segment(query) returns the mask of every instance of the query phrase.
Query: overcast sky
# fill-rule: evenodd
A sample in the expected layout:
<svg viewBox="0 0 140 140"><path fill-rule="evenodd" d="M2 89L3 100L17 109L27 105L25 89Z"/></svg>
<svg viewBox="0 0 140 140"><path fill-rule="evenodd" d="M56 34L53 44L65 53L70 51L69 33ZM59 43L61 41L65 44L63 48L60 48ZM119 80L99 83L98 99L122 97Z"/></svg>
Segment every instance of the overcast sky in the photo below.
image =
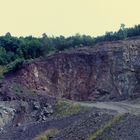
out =
<svg viewBox="0 0 140 140"><path fill-rule="evenodd" d="M133 26L136 24L140 24L140 0L0 0L0 36L10 31L12 35L19 36L25 36L29 35L40 36L44 33L56 36L61 35L68 36L73 35L77 33L90 35L93 36L101 35L108 31L113 31L117 30L122 22L128 27Z"/></svg>

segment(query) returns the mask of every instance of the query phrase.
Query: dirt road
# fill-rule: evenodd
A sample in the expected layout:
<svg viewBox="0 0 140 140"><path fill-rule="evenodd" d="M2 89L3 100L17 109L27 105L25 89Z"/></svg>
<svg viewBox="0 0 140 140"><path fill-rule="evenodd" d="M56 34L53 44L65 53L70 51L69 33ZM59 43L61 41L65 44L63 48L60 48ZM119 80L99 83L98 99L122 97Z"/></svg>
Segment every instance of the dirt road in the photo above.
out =
<svg viewBox="0 0 140 140"><path fill-rule="evenodd" d="M26 124L24 125L9 131L1 133L0 136L0 140L30 140L40 133L45 131L46 130L50 128L55 128L62 129L77 121L77 120L83 116L84 118L84 115L78 114L79 115L75 115L68 117L57 120L53 120L48 122L44 122L28 124L28 125ZM126 113L135 114L135 115L140 114L140 104L134 104L127 102L76 102L82 106L84 106L94 108L98 110L98 109L102 109L101 112L103 111L109 115L113 114L113 112L116 112L118 114L122 114L122 115ZM94 113L94 110L93 111Z"/></svg>
<svg viewBox="0 0 140 140"><path fill-rule="evenodd" d="M133 114L140 114L140 104L133 104L126 102L94 102L96 103L92 102L78 102L81 106L94 107L101 109L105 109L109 110L116 111L120 114L130 113Z"/></svg>

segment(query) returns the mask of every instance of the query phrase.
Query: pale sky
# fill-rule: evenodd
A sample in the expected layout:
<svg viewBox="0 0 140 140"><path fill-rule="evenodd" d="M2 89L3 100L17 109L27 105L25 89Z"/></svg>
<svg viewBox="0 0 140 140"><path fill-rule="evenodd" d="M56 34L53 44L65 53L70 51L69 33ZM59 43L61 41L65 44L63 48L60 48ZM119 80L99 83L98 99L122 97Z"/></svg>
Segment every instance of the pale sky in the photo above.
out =
<svg viewBox="0 0 140 140"><path fill-rule="evenodd" d="M124 23L128 27L133 26L136 24L140 24L140 0L0 0L0 36L8 32L15 36L26 36L31 35L36 36L40 36L44 33L51 36L52 35L57 36L61 35L68 36L73 35L77 33L95 36L104 34L107 31L113 31L118 30L121 23Z"/></svg>

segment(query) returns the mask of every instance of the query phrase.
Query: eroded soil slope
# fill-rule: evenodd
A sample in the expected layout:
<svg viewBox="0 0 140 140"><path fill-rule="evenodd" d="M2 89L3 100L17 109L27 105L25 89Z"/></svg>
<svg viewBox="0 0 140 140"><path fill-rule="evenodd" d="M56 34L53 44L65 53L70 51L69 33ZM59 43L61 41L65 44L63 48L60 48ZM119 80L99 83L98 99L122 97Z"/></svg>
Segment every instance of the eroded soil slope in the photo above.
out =
<svg viewBox="0 0 140 140"><path fill-rule="evenodd" d="M17 72L12 76L7 77L9 82L16 83L29 89L40 91L45 94L57 97L62 97L74 100L95 100L124 99L129 97L134 98L139 96L140 88L140 38L135 38L137 39L122 41L101 43L91 48L84 48L65 51L51 56L45 59L41 59L31 62L25 64L22 69Z"/></svg>

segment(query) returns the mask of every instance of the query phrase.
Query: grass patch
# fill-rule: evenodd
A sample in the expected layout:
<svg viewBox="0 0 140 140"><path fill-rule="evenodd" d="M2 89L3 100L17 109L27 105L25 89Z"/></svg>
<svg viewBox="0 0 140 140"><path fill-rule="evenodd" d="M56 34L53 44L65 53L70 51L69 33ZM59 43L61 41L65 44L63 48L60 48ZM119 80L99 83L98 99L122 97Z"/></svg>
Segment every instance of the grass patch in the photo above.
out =
<svg viewBox="0 0 140 140"><path fill-rule="evenodd" d="M76 114L82 111L86 111L89 110L89 107L84 107L77 103L76 103L73 101L64 100L60 99L61 100L58 100L56 104L55 111L56 116L62 117L66 116L70 116L71 115Z"/></svg>
<svg viewBox="0 0 140 140"><path fill-rule="evenodd" d="M4 74L6 71L6 66L0 66L0 84L3 82L4 78Z"/></svg>
<svg viewBox="0 0 140 140"><path fill-rule="evenodd" d="M59 130L54 128L55 129L49 129L40 135L33 139L34 140L48 140L52 137L59 133Z"/></svg>
<svg viewBox="0 0 140 140"><path fill-rule="evenodd" d="M2 76L3 78L4 74L11 72L14 72L21 68L23 64L25 61L22 59L18 59L8 64L3 66L1 64L0 67L0 78Z"/></svg>
<svg viewBox="0 0 140 140"><path fill-rule="evenodd" d="M113 124L117 123L119 120L120 122L120 120L122 117L122 115L117 115L119 116L116 116L111 119L105 124L99 128L99 129L89 136L87 140L93 140L97 138L97 137L102 135L105 130L106 132L106 130L111 128Z"/></svg>
<svg viewBox="0 0 140 140"><path fill-rule="evenodd" d="M6 66L0 66L0 78L3 78L5 72L7 71Z"/></svg>

